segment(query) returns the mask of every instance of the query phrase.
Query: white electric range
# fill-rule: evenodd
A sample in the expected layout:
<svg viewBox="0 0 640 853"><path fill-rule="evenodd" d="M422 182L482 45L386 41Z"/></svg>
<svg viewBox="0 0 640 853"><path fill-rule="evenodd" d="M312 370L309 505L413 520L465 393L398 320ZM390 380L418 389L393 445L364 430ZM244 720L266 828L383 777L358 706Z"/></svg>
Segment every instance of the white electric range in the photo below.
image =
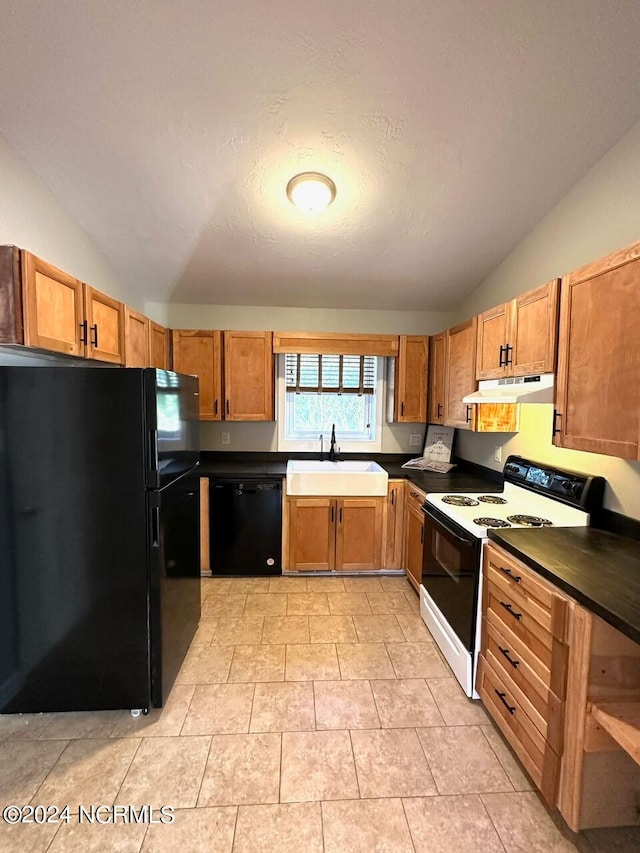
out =
<svg viewBox="0 0 640 853"><path fill-rule="evenodd" d="M588 526L590 522L590 513L601 506L604 487L603 479L543 465L511 455L504 464L504 489L499 493L427 494L423 509L425 516L423 569L420 591L420 605L422 617L467 695L476 698L475 677L480 642L482 587L482 552L491 529Z"/></svg>

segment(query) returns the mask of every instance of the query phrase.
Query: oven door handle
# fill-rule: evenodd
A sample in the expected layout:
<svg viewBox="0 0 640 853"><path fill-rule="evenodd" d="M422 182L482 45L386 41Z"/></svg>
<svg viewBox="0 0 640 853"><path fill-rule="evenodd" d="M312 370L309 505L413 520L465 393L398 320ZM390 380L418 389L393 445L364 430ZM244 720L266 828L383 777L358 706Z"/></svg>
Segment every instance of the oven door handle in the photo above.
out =
<svg viewBox="0 0 640 853"><path fill-rule="evenodd" d="M474 541L460 536L441 520L435 517L423 506L422 510L426 516L436 524L442 528L458 542L465 545L470 546L474 544Z"/></svg>

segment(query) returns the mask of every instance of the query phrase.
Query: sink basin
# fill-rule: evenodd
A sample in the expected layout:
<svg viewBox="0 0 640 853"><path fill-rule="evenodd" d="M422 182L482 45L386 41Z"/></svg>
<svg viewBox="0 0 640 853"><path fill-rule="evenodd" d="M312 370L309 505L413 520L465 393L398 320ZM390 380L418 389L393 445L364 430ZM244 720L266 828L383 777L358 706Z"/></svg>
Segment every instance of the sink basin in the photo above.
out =
<svg viewBox="0 0 640 853"><path fill-rule="evenodd" d="M291 460L287 463L287 495L340 496L387 496L388 473L374 461L349 460L333 462L329 461Z"/></svg>

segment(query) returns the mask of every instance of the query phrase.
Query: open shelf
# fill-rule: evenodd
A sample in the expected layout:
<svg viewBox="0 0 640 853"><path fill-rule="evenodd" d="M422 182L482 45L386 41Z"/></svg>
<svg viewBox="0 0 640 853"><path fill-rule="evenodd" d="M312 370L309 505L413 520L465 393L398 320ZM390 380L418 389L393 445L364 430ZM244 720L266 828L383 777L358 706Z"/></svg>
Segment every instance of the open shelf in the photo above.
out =
<svg viewBox="0 0 640 853"><path fill-rule="evenodd" d="M640 701L594 704L591 708L591 713L596 720L619 745L622 749L630 755L636 763L640 764Z"/></svg>

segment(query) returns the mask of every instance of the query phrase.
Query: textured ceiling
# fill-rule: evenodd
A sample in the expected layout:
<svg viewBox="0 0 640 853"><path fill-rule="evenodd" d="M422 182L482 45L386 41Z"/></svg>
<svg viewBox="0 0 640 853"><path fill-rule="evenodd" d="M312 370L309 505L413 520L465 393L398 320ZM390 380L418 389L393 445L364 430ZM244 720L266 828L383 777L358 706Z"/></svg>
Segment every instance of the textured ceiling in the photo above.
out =
<svg viewBox="0 0 640 853"><path fill-rule="evenodd" d="M149 300L229 304L430 309L453 309L640 116L640 4L635 0L323 0L314 3L272 0L114 0L110 2L4 0L0 36L0 132L106 254L125 283ZM310 218L290 206L284 191L289 177L302 170L324 171L337 183L338 198L320 217Z"/></svg>

